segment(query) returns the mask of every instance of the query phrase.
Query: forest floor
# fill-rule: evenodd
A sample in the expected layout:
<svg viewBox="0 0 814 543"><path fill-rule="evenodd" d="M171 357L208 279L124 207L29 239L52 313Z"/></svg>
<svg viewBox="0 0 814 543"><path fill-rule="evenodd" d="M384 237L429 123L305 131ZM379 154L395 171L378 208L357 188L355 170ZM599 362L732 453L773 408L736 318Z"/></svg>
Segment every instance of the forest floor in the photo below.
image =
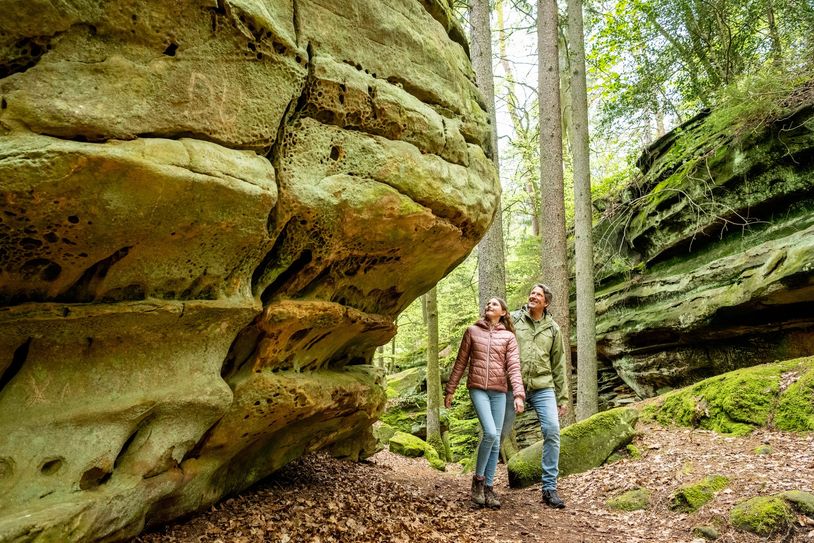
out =
<svg viewBox="0 0 814 543"><path fill-rule="evenodd" d="M137 543L372 542L507 542L549 541L559 543L603 542L703 542L691 533L696 525L717 526L721 542L759 542L767 539L733 529L727 521L729 509L742 499L789 490L814 491L814 434L792 434L760 430L744 438L725 437L708 431L652 426L643 428L635 443L643 455L638 459L626 459L583 473L560 479L559 490L568 507L558 511L541 504L539 485L524 489L508 489L505 466L499 464L495 488L504 504L498 511L471 507L468 497L472 474L463 473L457 464L450 464L445 472L434 471L423 458L407 459L383 450L360 464L336 460L320 453L298 460L255 487L198 515L139 536ZM689 515L669 510L670 495L679 486L716 474L730 478L729 485L698 511ZM610 511L604 501L636 486L653 491L649 510L629 512ZM791 530L767 541L814 543L814 525L802 515ZM771 453L756 455L755 448L766 444Z"/></svg>

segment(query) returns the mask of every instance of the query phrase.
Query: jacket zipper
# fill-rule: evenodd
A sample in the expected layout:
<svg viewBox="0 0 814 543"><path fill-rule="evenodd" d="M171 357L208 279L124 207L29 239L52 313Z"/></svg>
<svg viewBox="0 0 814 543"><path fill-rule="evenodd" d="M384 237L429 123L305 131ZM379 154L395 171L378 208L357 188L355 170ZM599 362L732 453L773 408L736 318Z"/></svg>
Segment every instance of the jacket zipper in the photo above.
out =
<svg viewBox="0 0 814 543"><path fill-rule="evenodd" d="M486 379L485 388L488 392L489 378L489 373L491 353L492 331L490 327L489 334L489 340L487 346L486 374Z"/></svg>

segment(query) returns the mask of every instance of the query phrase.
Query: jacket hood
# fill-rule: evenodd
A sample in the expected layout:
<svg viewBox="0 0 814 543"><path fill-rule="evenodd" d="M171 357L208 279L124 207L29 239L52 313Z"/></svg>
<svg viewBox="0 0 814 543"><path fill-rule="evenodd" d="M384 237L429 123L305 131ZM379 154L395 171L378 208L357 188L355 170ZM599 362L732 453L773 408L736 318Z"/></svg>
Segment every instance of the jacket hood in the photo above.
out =
<svg viewBox="0 0 814 543"><path fill-rule="evenodd" d="M499 322L493 327L491 327L489 322L485 319L481 318L474 324L477 326L486 330L494 329L495 330L506 330L505 326Z"/></svg>

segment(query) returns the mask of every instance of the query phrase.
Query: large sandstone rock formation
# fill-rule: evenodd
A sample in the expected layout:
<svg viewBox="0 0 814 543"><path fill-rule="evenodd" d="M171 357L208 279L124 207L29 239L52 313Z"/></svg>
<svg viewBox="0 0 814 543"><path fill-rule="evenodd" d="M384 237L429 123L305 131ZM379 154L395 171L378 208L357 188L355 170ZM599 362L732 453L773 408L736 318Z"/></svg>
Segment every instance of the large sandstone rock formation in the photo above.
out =
<svg viewBox="0 0 814 543"><path fill-rule="evenodd" d="M3 2L0 11L0 453L0 541L114 540L137 533L146 522L159 522L207 505L247 486L306 451L329 447L338 455L357 457L373 445L369 427L385 404L382 377L369 364L373 350L394 335L393 317L465 257L491 221L499 188L488 156L489 124L469 64L465 41L444 0L201 0L116 2L105 0Z"/></svg>
<svg viewBox="0 0 814 543"><path fill-rule="evenodd" d="M639 160L643 173L621 199L609 203L603 219L594 232L598 248L597 329L599 354L641 398L734 369L814 353L814 85L810 81L767 109L740 103L696 117L654 143ZM619 383L607 380L609 390Z"/></svg>

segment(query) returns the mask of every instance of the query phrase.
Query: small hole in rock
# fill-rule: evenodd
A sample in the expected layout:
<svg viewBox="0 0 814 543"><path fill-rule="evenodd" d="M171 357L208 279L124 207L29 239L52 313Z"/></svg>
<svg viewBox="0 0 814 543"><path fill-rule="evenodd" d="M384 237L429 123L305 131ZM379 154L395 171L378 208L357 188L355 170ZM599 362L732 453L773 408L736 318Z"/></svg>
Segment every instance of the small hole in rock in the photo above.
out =
<svg viewBox="0 0 814 543"><path fill-rule="evenodd" d="M179 46L175 43L173 42L164 50L163 54L168 56L172 56L174 57Z"/></svg>
<svg viewBox="0 0 814 543"><path fill-rule="evenodd" d="M40 468L40 472L44 475L52 475L58 472L62 466L64 462L63 458L54 458L48 460L44 462Z"/></svg>
<svg viewBox="0 0 814 543"><path fill-rule="evenodd" d="M111 473L99 467L93 467L85 472L82 476L79 485L81 490L86 490L97 487L105 483L109 480Z"/></svg>
<svg viewBox="0 0 814 543"><path fill-rule="evenodd" d="M78 216L74 215L67 217L67 219L68 221L73 224L77 224L79 221L79 220Z"/></svg>

